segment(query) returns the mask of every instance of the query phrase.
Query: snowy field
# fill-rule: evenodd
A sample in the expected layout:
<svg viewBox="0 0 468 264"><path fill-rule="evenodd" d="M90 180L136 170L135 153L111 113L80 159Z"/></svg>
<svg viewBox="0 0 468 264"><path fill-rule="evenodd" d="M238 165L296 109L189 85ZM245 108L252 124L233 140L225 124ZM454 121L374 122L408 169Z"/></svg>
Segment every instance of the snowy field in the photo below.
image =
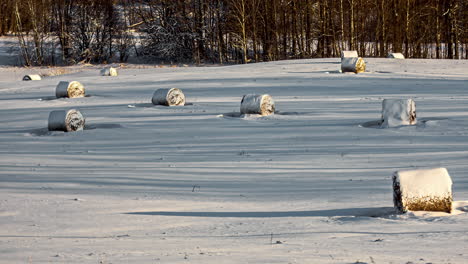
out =
<svg viewBox="0 0 468 264"><path fill-rule="evenodd" d="M368 71L360 75L339 73L339 58L285 61L221 67L199 67L120 69L118 77L99 77L99 67L83 67L80 72L45 78L41 81L21 82L24 74L41 70L6 67L0 69L0 263L396 263L468 263L468 125L468 61L367 59ZM391 176L395 170L446 167L453 179L454 209L453 214L412 212L397 216L393 210ZM384 129L366 126L380 118L382 100L386 98L413 98L416 103L419 125ZM50 110L78 108L86 118L87 129L80 133L47 132L47 120ZM269 93L274 99L279 113L266 117L236 117L242 96L247 93ZM151 106L151 97L156 88L182 88L190 105L182 107ZM88 97L76 99L54 99L55 87L62 80L79 81L85 85Z"/></svg>

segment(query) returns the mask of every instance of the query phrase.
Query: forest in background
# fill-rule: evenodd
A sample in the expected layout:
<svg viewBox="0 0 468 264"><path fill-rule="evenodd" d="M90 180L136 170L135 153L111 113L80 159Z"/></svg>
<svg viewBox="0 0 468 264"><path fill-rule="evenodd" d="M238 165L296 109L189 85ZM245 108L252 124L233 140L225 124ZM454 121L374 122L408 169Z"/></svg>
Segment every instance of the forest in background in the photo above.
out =
<svg viewBox="0 0 468 264"><path fill-rule="evenodd" d="M464 0L5 0L0 2L0 35L13 34L19 38L21 59L24 65L66 65L80 63L101 63L124 62L133 57L149 62L180 63L243 63L289 59L339 57L341 50L357 50L362 57L386 57L389 52L401 52L409 58L468 59L468 1Z"/></svg>

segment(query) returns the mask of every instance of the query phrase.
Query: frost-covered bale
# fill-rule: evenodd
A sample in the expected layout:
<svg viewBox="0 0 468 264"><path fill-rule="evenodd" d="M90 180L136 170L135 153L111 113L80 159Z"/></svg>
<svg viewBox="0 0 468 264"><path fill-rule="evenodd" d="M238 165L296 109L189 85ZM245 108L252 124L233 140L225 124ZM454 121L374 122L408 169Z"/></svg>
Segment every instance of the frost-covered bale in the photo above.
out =
<svg viewBox="0 0 468 264"><path fill-rule="evenodd" d="M267 94L260 95L254 94L248 94L243 96L241 103L240 110L241 114L259 114L263 116L274 114L275 110L275 104L271 96Z"/></svg>
<svg viewBox="0 0 468 264"><path fill-rule="evenodd" d="M112 67L107 67L101 70L101 75L104 76L118 76L117 69Z"/></svg>
<svg viewBox="0 0 468 264"><path fill-rule="evenodd" d="M365 62L364 61L361 57L344 57L346 58L342 58L341 66L341 70L343 73L348 72L360 73L365 72L366 66Z"/></svg>
<svg viewBox="0 0 468 264"><path fill-rule="evenodd" d="M400 59L405 59L404 55L401 53L389 53L387 57L387 58Z"/></svg>
<svg viewBox="0 0 468 264"><path fill-rule="evenodd" d="M341 59L343 60L345 58L359 57L357 51L353 50L354 51L341 51Z"/></svg>
<svg viewBox="0 0 468 264"><path fill-rule="evenodd" d="M178 106L184 106L185 104L185 96L181 90L176 88L173 88L169 89L159 89L154 92L152 99L152 103L155 105Z"/></svg>
<svg viewBox="0 0 468 264"><path fill-rule="evenodd" d="M28 74L30 75L26 75L23 77L23 81L29 81L40 80L42 79L40 75L36 74Z"/></svg>
<svg viewBox="0 0 468 264"><path fill-rule="evenodd" d="M440 211L450 213L451 211L453 198L452 197L452 182L447 170L444 168L437 168L433 169L412 170L404 171L398 171L393 174L393 199L395 208L400 212L403 213L407 211Z"/></svg>
<svg viewBox="0 0 468 264"><path fill-rule="evenodd" d="M395 127L405 125L413 125L417 123L416 112L416 108L414 100L410 99L384 99L382 103L382 122L381 127L384 128Z"/></svg>
<svg viewBox="0 0 468 264"><path fill-rule="evenodd" d="M85 125L85 119L79 111L74 109L68 110L57 110L50 112L48 120L48 131L61 131L70 132L83 130Z"/></svg>
<svg viewBox="0 0 468 264"><path fill-rule="evenodd" d="M56 88L56 96L57 98L66 97L73 98L84 97L85 95L85 90L84 86L80 83L76 81L69 82L65 81L60 81Z"/></svg>

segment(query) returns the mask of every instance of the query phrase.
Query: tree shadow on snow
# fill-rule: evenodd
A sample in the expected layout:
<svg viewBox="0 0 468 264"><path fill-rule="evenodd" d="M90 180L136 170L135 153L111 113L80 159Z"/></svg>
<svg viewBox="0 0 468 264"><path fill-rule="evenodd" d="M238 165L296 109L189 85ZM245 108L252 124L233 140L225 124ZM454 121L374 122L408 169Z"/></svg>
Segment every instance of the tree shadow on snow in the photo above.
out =
<svg viewBox="0 0 468 264"><path fill-rule="evenodd" d="M303 211L289 211L267 212L174 212L164 211L142 212L130 212L125 214L140 215L167 216L192 217L204 217L227 218L266 218L289 217L375 217L388 217L396 213L394 207L376 207L374 208L357 208L337 209L325 210Z"/></svg>

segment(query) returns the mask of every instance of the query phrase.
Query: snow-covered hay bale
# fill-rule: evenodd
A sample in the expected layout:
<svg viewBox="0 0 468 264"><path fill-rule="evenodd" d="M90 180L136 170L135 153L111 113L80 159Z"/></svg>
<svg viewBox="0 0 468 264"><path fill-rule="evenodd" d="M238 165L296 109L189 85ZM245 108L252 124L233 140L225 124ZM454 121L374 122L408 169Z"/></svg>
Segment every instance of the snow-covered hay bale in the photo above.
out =
<svg viewBox="0 0 468 264"><path fill-rule="evenodd" d="M364 61L361 57L344 57L346 58L342 58L341 66L341 70L343 73L348 72L360 73L365 72L366 66L365 62Z"/></svg>
<svg viewBox="0 0 468 264"><path fill-rule="evenodd" d="M401 53L389 53L387 57L389 58L398 59L405 59L404 55Z"/></svg>
<svg viewBox="0 0 468 264"><path fill-rule="evenodd" d="M184 106L185 104L185 96L181 90L176 88L173 88L169 89L159 89L154 92L152 99L152 103L155 105L178 106Z"/></svg>
<svg viewBox="0 0 468 264"><path fill-rule="evenodd" d="M79 111L74 109L68 110L57 110L50 112L48 120L48 131L59 131L70 132L83 130L85 125L85 119Z"/></svg>
<svg viewBox="0 0 468 264"><path fill-rule="evenodd" d="M452 208L452 182L447 170L444 168L437 168L433 169L412 170L404 171L398 171L393 174L393 195L394 205L397 210L402 213L409 211L440 211L450 213Z"/></svg>
<svg viewBox="0 0 468 264"><path fill-rule="evenodd" d="M275 104L271 96L267 94L260 95L254 94L248 94L243 96L241 103L240 110L241 114L259 114L263 116L274 114L275 110Z"/></svg>
<svg viewBox="0 0 468 264"><path fill-rule="evenodd" d="M76 81L69 82L65 81L60 81L56 88L56 96L57 98L66 97L73 98L84 97L85 95L85 90L84 86L80 83Z"/></svg>
<svg viewBox="0 0 468 264"><path fill-rule="evenodd" d="M30 75L26 75L23 77L23 81L31 81L40 80L42 79L40 75L36 74L28 74Z"/></svg>
<svg viewBox="0 0 468 264"><path fill-rule="evenodd" d="M101 70L101 75L104 76L118 76L117 69L112 67L107 67Z"/></svg>
<svg viewBox="0 0 468 264"><path fill-rule="evenodd" d="M359 57L357 51L353 50L354 51L341 51L341 59L343 60L345 58L355 57Z"/></svg>
<svg viewBox="0 0 468 264"><path fill-rule="evenodd" d="M382 103L382 122L381 127L384 128L395 127L405 125L413 125L417 123L416 112L416 108L414 100L410 99L384 99Z"/></svg>

